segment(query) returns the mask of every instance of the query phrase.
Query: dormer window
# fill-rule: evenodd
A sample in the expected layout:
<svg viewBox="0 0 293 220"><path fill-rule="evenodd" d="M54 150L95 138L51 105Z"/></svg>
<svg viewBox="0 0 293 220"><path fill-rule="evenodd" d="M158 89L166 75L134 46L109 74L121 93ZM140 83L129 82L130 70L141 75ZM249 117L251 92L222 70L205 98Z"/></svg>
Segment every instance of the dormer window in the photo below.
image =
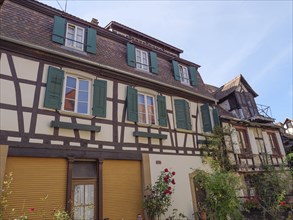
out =
<svg viewBox="0 0 293 220"><path fill-rule="evenodd" d="M174 78L176 81L180 81L182 84L187 85L196 86L198 83L198 72L196 67L192 66L185 66L179 63L175 60L172 60L173 72Z"/></svg>
<svg viewBox="0 0 293 220"><path fill-rule="evenodd" d="M84 28L68 22L65 18L57 16L54 16L54 21L52 35L52 41L59 44L63 45L68 48L68 47L73 49L77 51L84 51L92 54L96 54L96 34L97 34L95 29L90 27Z"/></svg>
<svg viewBox="0 0 293 220"><path fill-rule="evenodd" d="M190 80L188 71L187 67L179 64L179 66L178 64L179 68L180 80L182 84L190 85Z"/></svg>
<svg viewBox="0 0 293 220"><path fill-rule="evenodd" d="M154 74L158 74L158 70L157 55L155 52L151 51L150 52L134 47L136 46L130 43L127 43L127 62L128 66L148 72L150 72Z"/></svg>
<svg viewBox="0 0 293 220"><path fill-rule="evenodd" d="M69 47L83 51L84 45L84 28L82 28L78 26L68 23L67 24L66 35L65 46Z"/></svg>
<svg viewBox="0 0 293 220"><path fill-rule="evenodd" d="M149 71L149 65L148 54L147 52L136 48L136 68L141 69L147 71Z"/></svg>

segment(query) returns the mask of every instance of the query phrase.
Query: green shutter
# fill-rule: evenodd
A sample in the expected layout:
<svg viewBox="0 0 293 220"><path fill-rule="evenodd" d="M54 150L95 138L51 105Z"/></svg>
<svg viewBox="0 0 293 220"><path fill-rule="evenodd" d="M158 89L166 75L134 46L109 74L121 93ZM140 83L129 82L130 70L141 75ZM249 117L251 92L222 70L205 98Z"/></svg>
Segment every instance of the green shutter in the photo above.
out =
<svg viewBox="0 0 293 220"><path fill-rule="evenodd" d="M64 76L64 71L61 70L53 67L49 66L47 80L46 90L45 95L44 106L48 108L56 109L60 110L61 108L62 99L62 95Z"/></svg>
<svg viewBox="0 0 293 220"><path fill-rule="evenodd" d="M212 131L212 127L210 115L209 106L208 104L205 104L200 107L201 108L202 120L203 124L203 128L204 132L210 132Z"/></svg>
<svg viewBox="0 0 293 220"><path fill-rule="evenodd" d="M92 28L89 27L87 30L87 38L86 47L86 51L93 54L96 54L96 30Z"/></svg>
<svg viewBox="0 0 293 220"><path fill-rule="evenodd" d="M196 86L198 83L197 77L198 73L197 69L195 67L191 66L189 66L189 70L190 80L192 86Z"/></svg>
<svg viewBox="0 0 293 220"><path fill-rule="evenodd" d="M53 28L52 41L60 44L64 44L65 36L65 30L66 20L63 18L58 16L54 16L54 24Z"/></svg>
<svg viewBox="0 0 293 220"><path fill-rule="evenodd" d="M183 100L175 100L175 106L176 118L176 122L177 128L188 129L186 130L191 130L191 121L190 116L189 105L187 101Z"/></svg>
<svg viewBox="0 0 293 220"><path fill-rule="evenodd" d="M136 67L136 61L135 50L135 46L133 44L127 43L127 64L132 67Z"/></svg>
<svg viewBox="0 0 293 220"><path fill-rule="evenodd" d="M129 121L137 122L138 120L138 101L137 90L128 86L127 89L127 117Z"/></svg>
<svg viewBox="0 0 293 220"><path fill-rule="evenodd" d="M157 54L154 52L150 52L150 72L155 73L153 74L158 74L158 69L157 58Z"/></svg>
<svg viewBox="0 0 293 220"><path fill-rule="evenodd" d="M179 70L178 62L174 60L172 60L173 69L173 73L175 80L180 81L180 77Z"/></svg>
<svg viewBox="0 0 293 220"><path fill-rule="evenodd" d="M213 116L214 126L220 126L220 122L218 110L219 109L215 108L213 110Z"/></svg>
<svg viewBox="0 0 293 220"><path fill-rule="evenodd" d="M92 108L94 117L95 116L102 117L106 117L106 107L107 89L107 81L101 80L96 80L98 79L94 80L94 85L93 104L93 108Z"/></svg>
<svg viewBox="0 0 293 220"><path fill-rule="evenodd" d="M165 96L161 96L159 95L157 96L158 104L158 113L159 125L162 126L167 126L167 115L166 104L166 100Z"/></svg>

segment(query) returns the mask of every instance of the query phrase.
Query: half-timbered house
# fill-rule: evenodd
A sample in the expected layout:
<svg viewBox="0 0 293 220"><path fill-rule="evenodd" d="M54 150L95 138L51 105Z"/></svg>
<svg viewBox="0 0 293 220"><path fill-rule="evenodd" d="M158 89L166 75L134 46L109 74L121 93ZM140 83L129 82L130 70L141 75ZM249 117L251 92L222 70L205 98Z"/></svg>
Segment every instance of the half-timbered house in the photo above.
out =
<svg viewBox="0 0 293 220"><path fill-rule="evenodd" d="M212 86L207 86L208 89L218 101L220 118L222 127L231 134L224 138L225 140L229 159L241 176L247 188L243 192L243 196L254 196L254 188L246 174L258 172L262 170L262 166L268 164L278 166L285 163L285 152L280 132L280 126L275 124L270 112L270 108L267 106L256 104L255 99L258 95L252 88L245 79L243 75L239 75L219 88Z"/></svg>
<svg viewBox="0 0 293 220"><path fill-rule="evenodd" d="M0 32L1 65L0 80L0 133L1 183L5 173L13 172L12 193L9 198L8 207L15 208L16 213L21 213L31 207L49 213L51 209L64 208L69 211L74 210L74 219L135 219L138 214L143 214L143 195L145 186L156 181L158 174L166 167L176 172L176 183L172 206L191 218L195 210L194 190L190 174L197 168L204 167L200 157L199 143L212 131L213 126L219 124L215 98L208 92L198 71L199 65L180 57L183 51L173 46L116 22L111 22L105 27L100 27L94 18L91 23L33 0L2 0L0 12L1 21ZM272 127L268 126L270 133L266 133L266 139L258 138L258 134L263 135L263 131L258 127L248 134L254 133L254 143L270 141L269 136L275 138L272 143L279 149L278 135ZM235 149L238 163L244 161L251 167L260 162L259 154L241 157L242 145ZM282 152L275 154L273 145L270 152L272 161L278 163L281 159ZM234 126L240 124L238 120L228 122ZM34 214L26 212L33 219L39 219ZM255 145L248 149L258 149Z"/></svg>

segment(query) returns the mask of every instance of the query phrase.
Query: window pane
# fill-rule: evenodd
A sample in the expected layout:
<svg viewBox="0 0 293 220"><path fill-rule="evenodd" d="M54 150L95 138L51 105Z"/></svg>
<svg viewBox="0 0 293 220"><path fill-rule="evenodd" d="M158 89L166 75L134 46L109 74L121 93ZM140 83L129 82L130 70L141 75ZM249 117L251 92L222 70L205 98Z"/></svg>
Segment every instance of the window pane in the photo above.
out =
<svg viewBox="0 0 293 220"><path fill-rule="evenodd" d="M90 220L94 220L94 207L90 207L92 206L88 207L85 207L85 218L83 219Z"/></svg>
<svg viewBox="0 0 293 220"><path fill-rule="evenodd" d="M143 103L144 105L145 102L144 95L140 94L138 94L138 103Z"/></svg>
<svg viewBox="0 0 293 220"><path fill-rule="evenodd" d="M92 184L88 185L85 185L85 204L88 205L93 205L94 203L94 185Z"/></svg>
<svg viewBox="0 0 293 220"><path fill-rule="evenodd" d="M67 76L66 85L66 87L75 88L76 88L76 78L70 77L71 76Z"/></svg>
<svg viewBox="0 0 293 220"><path fill-rule="evenodd" d="M87 102L88 102L88 92L80 91L79 90L78 97L78 101Z"/></svg>
<svg viewBox="0 0 293 220"><path fill-rule="evenodd" d="M75 185L74 192L74 206L83 205L84 203L84 185Z"/></svg>
<svg viewBox="0 0 293 220"><path fill-rule="evenodd" d="M74 111L75 101L70 99L65 99L64 108L64 110L71 111L73 112Z"/></svg>
<svg viewBox="0 0 293 220"><path fill-rule="evenodd" d="M77 112L80 113L87 114L88 112L88 104L84 102L78 102L78 107L76 108L78 108Z"/></svg>
<svg viewBox="0 0 293 220"><path fill-rule="evenodd" d="M90 90L89 89L89 81L87 80L79 80L79 90L86 91Z"/></svg>
<svg viewBox="0 0 293 220"><path fill-rule="evenodd" d="M71 88L67 87L65 93L65 97L66 99L70 99L74 100L75 98L76 90L73 88Z"/></svg>
<svg viewBox="0 0 293 220"><path fill-rule="evenodd" d="M83 220L84 219L83 217L84 213L83 215L84 211L84 207L75 207L74 210L74 220Z"/></svg>
<svg viewBox="0 0 293 220"><path fill-rule="evenodd" d="M142 123L146 123L146 115L147 114L139 113L138 117L138 121Z"/></svg>

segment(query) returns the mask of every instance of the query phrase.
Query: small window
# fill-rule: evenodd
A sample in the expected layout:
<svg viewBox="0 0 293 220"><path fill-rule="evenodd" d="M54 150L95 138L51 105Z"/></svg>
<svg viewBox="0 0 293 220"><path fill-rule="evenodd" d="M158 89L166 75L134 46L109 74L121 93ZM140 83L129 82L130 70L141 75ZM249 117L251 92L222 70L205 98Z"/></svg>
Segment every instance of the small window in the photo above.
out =
<svg viewBox="0 0 293 220"><path fill-rule="evenodd" d="M267 133L269 138L269 139L272 149L273 154L278 154L276 155L280 154L279 147L276 135L277 134L269 132Z"/></svg>
<svg viewBox="0 0 293 220"><path fill-rule="evenodd" d="M155 111L156 113L155 106L155 100L153 96L145 95L147 94L138 93L138 122L148 124L156 124L156 116Z"/></svg>
<svg viewBox="0 0 293 220"><path fill-rule="evenodd" d="M249 144L249 140L247 132L245 129L235 129L237 130L237 134L238 142L240 147L241 153L249 153L251 152Z"/></svg>
<svg viewBox="0 0 293 220"><path fill-rule="evenodd" d="M63 104L63 109L66 111L74 112L84 114L89 114L89 107L90 87L91 83L90 80L85 79L67 75L66 77L65 86L64 90L65 89L63 101L64 105Z"/></svg>
<svg viewBox="0 0 293 220"><path fill-rule="evenodd" d="M149 71L149 67L148 54L147 52L139 49L136 49L136 68L141 69L145 71Z"/></svg>
<svg viewBox="0 0 293 220"><path fill-rule="evenodd" d="M182 84L190 85L190 80L189 76L188 69L186 66L179 65L179 68L180 80Z"/></svg>
<svg viewBox="0 0 293 220"><path fill-rule="evenodd" d="M68 23L67 24L66 35L65 46L77 49L83 51L84 47L84 43L83 45L84 39L84 28L82 28L78 26Z"/></svg>

